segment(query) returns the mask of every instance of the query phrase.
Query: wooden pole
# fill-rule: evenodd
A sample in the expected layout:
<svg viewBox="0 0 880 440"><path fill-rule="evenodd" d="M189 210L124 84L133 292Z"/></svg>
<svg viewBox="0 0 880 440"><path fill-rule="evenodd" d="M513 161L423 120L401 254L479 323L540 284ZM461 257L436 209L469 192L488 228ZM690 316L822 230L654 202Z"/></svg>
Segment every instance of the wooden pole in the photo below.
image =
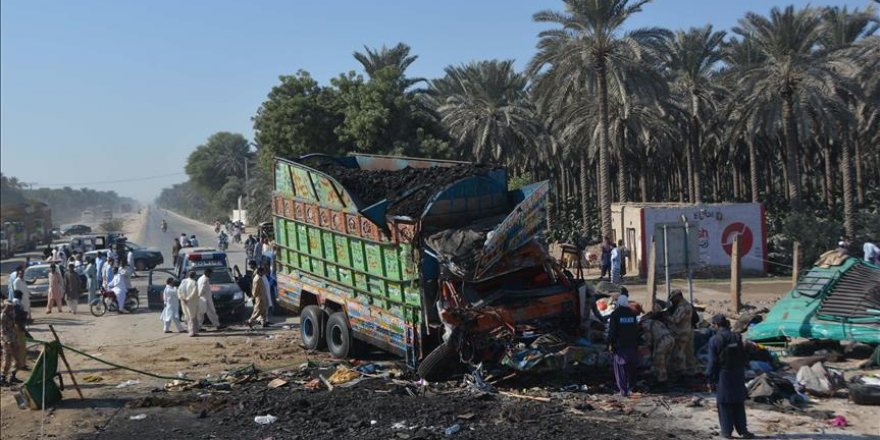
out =
<svg viewBox="0 0 880 440"><path fill-rule="evenodd" d="M656 279L656 242L652 239L649 252L648 259L647 289L651 301L650 310L654 311L658 311L656 305L657 286Z"/></svg>
<svg viewBox="0 0 880 440"><path fill-rule="evenodd" d="M63 348L59 346L59 354L68 372L74 386L80 398L80 399L84 400L84 397L79 387L64 353ZM60 346L61 342L53 326L50 323L49 328L52 333L55 340Z"/></svg>
<svg viewBox="0 0 880 440"><path fill-rule="evenodd" d="M796 240L793 244L792 283L792 288L795 288L797 285L799 276L800 268L800 242Z"/></svg>
<svg viewBox="0 0 880 440"><path fill-rule="evenodd" d="M733 312L739 314L741 307L741 265L742 243L739 234L735 234L731 254L731 270L730 299Z"/></svg>

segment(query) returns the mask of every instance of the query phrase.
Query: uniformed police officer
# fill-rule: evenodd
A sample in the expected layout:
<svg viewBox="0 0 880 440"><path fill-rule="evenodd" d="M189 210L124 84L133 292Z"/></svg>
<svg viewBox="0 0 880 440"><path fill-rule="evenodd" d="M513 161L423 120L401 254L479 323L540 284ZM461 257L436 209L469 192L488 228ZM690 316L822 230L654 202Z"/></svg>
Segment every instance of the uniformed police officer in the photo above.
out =
<svg viewBox="0 0 880 440"><path fill-rule="evenodd" d="M715 391L721 436L727 439L731 438L734 427L741 437L746 439L755 438L748 430L744 403L747 396L745 385L745 367L747 363L747 359L741 336L730 330L730 322L721 314L713 316L711 323L716 332L709 342L709 358L706 375L709 379L710 388Z"/></svg>

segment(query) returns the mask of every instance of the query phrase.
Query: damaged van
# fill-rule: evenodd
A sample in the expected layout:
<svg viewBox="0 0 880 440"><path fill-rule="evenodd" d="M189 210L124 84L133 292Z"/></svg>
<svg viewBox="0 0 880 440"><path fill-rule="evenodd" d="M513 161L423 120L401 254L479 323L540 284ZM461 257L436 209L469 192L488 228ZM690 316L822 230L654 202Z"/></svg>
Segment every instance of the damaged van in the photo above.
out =
<svg viewBox="0 0 880 440"><path fill-rule="evenodd" d="M327 350L336 358L346 358L366 344L397 354L427 379L445 370L451 362L496 363L517 346L550 335L557 338L577 334L582 318L585 290L582 282L571 279L549 255L542 239L549 183L540 182L509 191L506 168L462 162L366 155L339 157L311 155L294 160L276 158L273 203L279 306L301 314L301 342L309 350Z"/></svg>

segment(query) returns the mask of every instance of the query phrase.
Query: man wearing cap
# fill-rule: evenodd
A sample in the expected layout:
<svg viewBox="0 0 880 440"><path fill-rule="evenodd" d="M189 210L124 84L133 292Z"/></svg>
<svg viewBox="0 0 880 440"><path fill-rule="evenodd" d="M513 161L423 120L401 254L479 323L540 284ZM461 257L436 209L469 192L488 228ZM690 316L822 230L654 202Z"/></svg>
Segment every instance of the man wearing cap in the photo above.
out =
<svg viewBox="0 0 880 440"><path fill-rule="evenodd" d="M730 439L734 428L741 437L747 439L754 438L753 434L748 431L744 404L747 394L745 383L745 370L747 359L741 336L731 331L729 321L721 314L714 316L711 321L715 334L708 343L709 359L706 371L706 375L709 380L710 389L716 392L716 401L719 419L721 437Z"/></svg>
<svg viewBox="0 0 880 440"><path fill-rule="evenodd" d="M607 342L610 350L613 355L613 365L616 382L620 392L625 397L629 395L631 380L635 379L639 358L637 351L640 338L637 314L628 306L629 300L628 296L622 294L618 298L617 306L610 316L609 321Z"/></svg>
<svg viewBox="0 0 880 440"><path fill-rule="evenodd" d="M695 373L696 363L693 344L694 339L692 319L693 315L693 309L691 304L683 298L683 293L679 290L673 290L670 295L670 300L671 306L669 312L666 316L666 321L675 341L672 354L673 372L677 374L682 373L687 374L691 374Z"/></svg>

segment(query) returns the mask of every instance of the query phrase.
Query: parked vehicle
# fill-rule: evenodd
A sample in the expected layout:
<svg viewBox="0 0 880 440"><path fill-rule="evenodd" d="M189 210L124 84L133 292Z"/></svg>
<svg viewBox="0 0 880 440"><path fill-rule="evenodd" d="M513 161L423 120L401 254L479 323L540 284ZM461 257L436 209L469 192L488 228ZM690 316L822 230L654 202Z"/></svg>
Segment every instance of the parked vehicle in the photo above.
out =
<svg viewBox="0 0 880 440"><path fill-rule="evenodd" d="M63 236L87 235L92 233L92 228L86 225L80 224L72 224L70 225L62 225L61 230Z"/></svg>
<svg viewBox="0 0 880 440"><path fill-rule="evenodd" d="M312 155L293 161L275 158L274 229L279 306L300 313L302 344L311 351L326 348L335 358L345 358L363 342L400 355L426 378L446 368L449 361L463 360L472 363L500 361L506 350L546 332L576 335L581 322L580 299L586 288L563 273L552 261L537 238L545 224L543 218L549 185L545 181L508 192L507 169L459 162L362 155L335 157Z"/></svg>
<svg viewBox="0 0 880 440"><path fill-rule="evenodd" d="M106 249L106 237L99 235L80 235L78 236L71 237L69 247L73 251L84 253L100 249Z"/></svg>
<svg viewBox="0 0 880 440"><path fill-rule="evenodd" d="M195 271L199 278L207 268L213 269L210 277L212 295L216 311L221 320L239 321L244 319L245 309L245 296L228 266L227 254L212 249L204 252L195 251L184 254L181 258L185 261L176 268L155 269L150 271L148 275L148 307L157 310L162 309L164 305L162 294L167 278L172 277L177 283L191 270Z"/></svg>
<svg viewBox="0 0 880 440"><path fill-rule="evenodd" d="M46 263L36 263L29 266L25 269L23 277L28 286L31 301L43 301L47 300L49 283L48 278L50 268L50 264ZM87 287L85 275L80 274L80 278L81 292L87 292ZM62 275L68 270L59 263L58 266L60 268Z"/></svg>
<svg viewBox="0 0 880 440"><path fill-rule="evenodd" d="M153 249L149 249L129 241L125 241L124 246L125 252L132 251L133 253L135 269L138 271L143 271L152 269L164 263L164 257L160 251ZM121 254L119 258L124 258Z"/></svg>

